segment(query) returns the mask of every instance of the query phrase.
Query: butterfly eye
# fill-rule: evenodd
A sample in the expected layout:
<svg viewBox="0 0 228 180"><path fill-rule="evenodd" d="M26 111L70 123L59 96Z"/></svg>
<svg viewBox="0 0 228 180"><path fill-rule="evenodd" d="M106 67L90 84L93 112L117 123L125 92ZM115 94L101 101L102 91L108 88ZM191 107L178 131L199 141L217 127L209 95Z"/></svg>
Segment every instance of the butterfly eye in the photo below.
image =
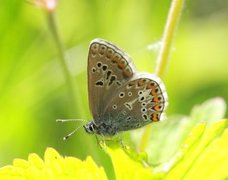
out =
<svg viewBox="0 0 228 180"><path fill-rule="evenodd" d="M92 134L95 132L95 124L92 122L88 122L87 124L83 126L85 130L87 133Z"/></svg>
<svg viewBox="0 0 228 180"><path fill-rule="evenodd" d="M92 133L93 129L93 126L91 126L93 125L89 126L89 129Z"/></svg>

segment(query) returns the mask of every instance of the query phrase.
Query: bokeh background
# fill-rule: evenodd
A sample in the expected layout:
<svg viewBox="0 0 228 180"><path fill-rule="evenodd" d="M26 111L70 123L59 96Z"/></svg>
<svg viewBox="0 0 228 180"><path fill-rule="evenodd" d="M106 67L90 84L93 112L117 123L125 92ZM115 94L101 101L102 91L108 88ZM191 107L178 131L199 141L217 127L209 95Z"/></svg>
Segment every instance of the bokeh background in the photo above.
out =
<svg viewBox="0 0 228 180"><path fill-rule="evenodd" d="M134 1L130 0L70 0L66 1L60 0L55 14L60 35L66 50L68 64L73 77L75 87L76 107L72 108L69 98L67 88L57 56L58 52L47 22L47 15L45 11L21 0L2 0L0 8L0 167L11 163L14 158L27 158L28 154L34 152L42 156L47 147L54 147L63 155L79 157L83 159L90 154L99 165L103 165L107 170L112 166L109 157L97 146L95 137L87 134L81 129L67 141L62 140L63 136L72 131L79 124L75 123L58 124L55 120L61 118L76 118L91 119L87 96L87 79L86 74L88 46L91 40L98 37L108 40L116 44L128 53L132 58L138 70L143 71L154 72L161 38L170 4L170 0L159 1L155 0ZM172 50L170 63L166 74L163 78L169 95L169 107L166 115L188 114L194 105L201 103L209 98L219 96L228 101L228 0L205 0L191 1L187 0L185 5ZM108 176L114 172L108 170Z"/></svg>

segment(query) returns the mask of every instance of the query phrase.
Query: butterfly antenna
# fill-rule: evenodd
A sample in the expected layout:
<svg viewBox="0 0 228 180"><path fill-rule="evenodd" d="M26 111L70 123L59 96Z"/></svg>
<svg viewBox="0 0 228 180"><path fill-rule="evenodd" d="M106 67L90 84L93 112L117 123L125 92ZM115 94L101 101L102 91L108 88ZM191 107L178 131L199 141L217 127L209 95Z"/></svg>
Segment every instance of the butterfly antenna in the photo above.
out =
<svg viewBox="0 0 228 180"><path fill-rule="evenodd" d="M88 122L84 119L57 119L56 122L64 123L67 122L84 122L84 123L73 130L73 131L63 138L63 140L66 140L76 132L77 132L77 130L81 128L85 123L86 122Z"/></svg>
<svg viewBox="0 0 228 180"><path fill-rule="evenodd" d="M63 140L66 140L70 137L76 132L77 132L77 130L81 128L84 124L74 129L73 131L63 138Z"/></svg>

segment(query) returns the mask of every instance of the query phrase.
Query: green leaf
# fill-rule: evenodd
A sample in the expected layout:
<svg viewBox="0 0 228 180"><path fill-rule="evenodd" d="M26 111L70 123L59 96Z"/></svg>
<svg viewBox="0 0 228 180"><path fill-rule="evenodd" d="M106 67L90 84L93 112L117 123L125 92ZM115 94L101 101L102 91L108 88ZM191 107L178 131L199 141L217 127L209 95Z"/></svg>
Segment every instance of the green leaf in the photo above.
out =
<svg viewBox="0 0 228 180"><path fill-rule="evenodd" d="M197 129L193 127L193 129L186 140L181 146L177 153L176 157L176 162L169 167L169 171L166 177L168 179L183 179L181 178L193 179L197 177L197 179L207 179L211 176L204 172L209 172L214 176L220 177L219 179L225 178L228 174L226 170L228 159L228 155L226 152L227 147L227 143L224 138L227 137L227 119L221 120L214 123L210 126L205 126L206 128L204 132L202 128ZM222 163L219 165L222 169L217 169L217 163ZM221 171L219 175L214 169ZM166 166L167 165L163 164L163 171ZM218 162L216 163L210 163L212 162Z"/></svg>
<svg viewBox="0 0 228 180"><path fill-rule="evenodd" d="M106 150L111 158L117 179L184 179L223 179L228 177L228 173L226 170L228 163L228 155L227 151L228 143L227 139L228 137L228 132L227 127L228 119L222 119L224 120L219 120L209 125L204 122L199 123L193 127L188 135L178 149L177 153L174 155L167 161L155 167L148 166L148 165L141 157L141 161L139 161L140 154L136 155L137 153L131 150L127 149L116 148L112 149L107 147Z"/></svg>
<svg viewBox="0 0 228 180"><path fill-rule="evenodd" d="M196 105L193 109L191 113L191 118L193 122L205 121L208 123L212 123L215 121L224 117L226 110L226 104L223 98L218 97L216 98L215 98L208 100L202 104L200 105Z"/></svg>
<svg viewBox="0 0 228 180"><path fill-rule="evenodd" d="M191 112L190 117L182 116L172 116L162 122L154 123L151 126L151 135L150 140L147 145L146 150L148 157L149 163L155 166L159 165L167 161L171 158L177 153L178 149L192 130L196 126L200 123L204 122L206 126L218 120L223 118L225 113L226 105L222 98L214 98L204 102L200 105L196 105ZM137 130L132 132L131 136L134 142L141 142L141 137L142 131Z"/></svg>

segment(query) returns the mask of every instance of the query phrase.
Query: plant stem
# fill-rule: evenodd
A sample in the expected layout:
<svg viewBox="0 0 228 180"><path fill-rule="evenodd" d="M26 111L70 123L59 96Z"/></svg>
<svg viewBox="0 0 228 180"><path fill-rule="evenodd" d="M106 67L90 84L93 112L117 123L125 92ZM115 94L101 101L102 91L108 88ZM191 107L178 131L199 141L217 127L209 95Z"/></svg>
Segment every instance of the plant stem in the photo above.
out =
<svg viewBox="0 0 228 180"><path fill-rule="evenodd" d="M155 70L155 74L160 77L162 77L163 76L168 65L168 63L170 52L172 47L172 43L178 24L180 18L184 3L184 0L173 0L171 5L167 19L166 25L164 31L163 37L162 40L162 46L159 53L157 61L157 65ZM147 126L144 131L142 137L139 147L140 152L141 151L145 151L146 146L149 140L151 133L151 126Z"/></svg>
<svg viewBox="0 0 228 180"><path fill-rule="evenodd" d="M168 16L167 21L164 32L162 41L162 45L160 51L157 61L157 65L155 70L155 74L160 77L162 77L163 76L168 65L168 62L170 53L172 46L172 42L176 31L181 14L183 8L184 2L184 0L173 0L171 6Z"/></svg>
<svg viewBox="0 0 228 180"><path fill-rule="evenodd" d="M74 109L75 111L76 105L76 101L74 92L75 92L74 86L71 75L66 63L64 49L63 44L59 35L58 30L55 19L54 15L54 11L48 11L48 21L50 29L56 44L59 55L59 62L62 69L63 74L65 78L66 86L67 84L69 98L71 105L72 113Z"/></svg>

